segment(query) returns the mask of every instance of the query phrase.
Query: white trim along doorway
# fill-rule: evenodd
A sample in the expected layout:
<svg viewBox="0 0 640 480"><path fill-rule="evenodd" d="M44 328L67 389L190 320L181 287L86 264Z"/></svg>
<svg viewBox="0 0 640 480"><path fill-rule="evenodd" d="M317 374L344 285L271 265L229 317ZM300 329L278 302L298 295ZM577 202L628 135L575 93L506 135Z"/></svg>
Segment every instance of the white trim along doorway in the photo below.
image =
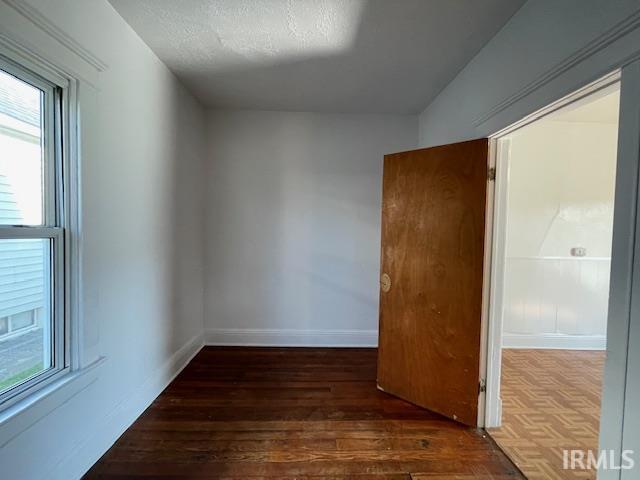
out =
<svg viewBox="0 0 640 480"><path fill-rule="evenodd" d="M500 385L503 311L504 307L504 271L508 145L507 135L558 110L615 84L620 84L620 110L618 140L609 303L608 312L606 360L600 425L600 451L612 451L620 466L623 451L638 443L640 432L640 415L631 412L632 405L640 405L640 242L635 233L640 228L638 212L638 176L640 160L640 61L636 61L609 73L490 136L491 142L489 168L495 168L495 181L490 182L488 191L485 269L483 327L484 356L483 361L485 392L481 394L480 411L481 426L486 428L499 426L501 417ZM630 479L635 471L604 469L600 468L598 479ZM635 459L640 464L640 451Z"/></svg>

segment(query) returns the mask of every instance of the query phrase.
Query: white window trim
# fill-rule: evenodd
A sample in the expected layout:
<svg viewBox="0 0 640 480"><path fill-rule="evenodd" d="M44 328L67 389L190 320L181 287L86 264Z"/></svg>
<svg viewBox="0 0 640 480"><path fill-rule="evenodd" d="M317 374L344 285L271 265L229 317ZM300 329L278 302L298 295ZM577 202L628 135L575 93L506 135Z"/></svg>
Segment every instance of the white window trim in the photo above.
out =
<svg viewBox="0 0 640 480"><path fill-rule="evenodd" d="M45 182L53 176L58 183L55 189L48 188L45 194L52 195L44 202L49 208L42 213L45 226L31 227L3 227L3 238L52 238L52 248L55 276L52 297L57 318L52 331L56 345L55 368L41 374L0 396L0 427L15 414L58 387L78 376L82 364L80 340L81 336L81 325L79 317L81 311L80 218L80 187L79 182L77 100L77 80L27 51L16 49L15 45L6 45L0 42L0 67L50 94L46 96L50 103L45 111L50 117L46 127L50 138L59 134L53 128L61 128L60 141L45 145L45 154L48 158ZM61 169L59 176L52 168ZM62 206L57 202L62 198Z"/></svg>

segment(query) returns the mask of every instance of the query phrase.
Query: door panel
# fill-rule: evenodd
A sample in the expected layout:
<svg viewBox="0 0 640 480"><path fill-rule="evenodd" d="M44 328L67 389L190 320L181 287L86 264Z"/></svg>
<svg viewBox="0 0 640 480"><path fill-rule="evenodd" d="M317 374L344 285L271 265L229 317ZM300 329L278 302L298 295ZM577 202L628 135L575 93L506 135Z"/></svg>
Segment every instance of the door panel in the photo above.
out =
<svg viewBox="0 0 640 480"><path fill-rule="evenodd" d="M466 424L477 426L479 383L480 342L487 175L488 139L472 141L389 155L384 159L383 195L378 385L382 390Z"/></svg>

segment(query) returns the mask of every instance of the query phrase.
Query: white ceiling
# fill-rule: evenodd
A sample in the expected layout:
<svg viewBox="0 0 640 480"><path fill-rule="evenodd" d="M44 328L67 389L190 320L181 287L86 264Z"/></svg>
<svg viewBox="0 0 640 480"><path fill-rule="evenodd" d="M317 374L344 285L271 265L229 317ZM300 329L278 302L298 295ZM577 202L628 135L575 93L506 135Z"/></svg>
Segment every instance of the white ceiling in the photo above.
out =
<svg viewBox="0 0 640 480"><path fill-rule="evenodd" d="M141 37L198 98L209 107L304 111L368 113L419 113L523 4L525 0L109 0L116 9Z"/></svg>

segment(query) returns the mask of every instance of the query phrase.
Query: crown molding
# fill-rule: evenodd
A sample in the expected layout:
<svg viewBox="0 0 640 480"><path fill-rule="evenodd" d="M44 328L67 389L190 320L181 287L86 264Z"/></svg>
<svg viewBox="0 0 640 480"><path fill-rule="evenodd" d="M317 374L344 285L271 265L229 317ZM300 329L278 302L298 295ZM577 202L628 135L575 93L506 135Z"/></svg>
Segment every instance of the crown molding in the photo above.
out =
<svg viewBox="0 0 640 480"><path fill-rule="evenodd" d="M575 66L596 53L604 49L640 26L640 8L634 12L634 13L605 32L581 48L512 95L499 103L473 121L473 125L477 128L499 113L505 110L525 97L543 86L549 83ZM640 55L640 47L638 53ZM626 61L633 60L632 58Z"/></svg>
<svg viewBox="0 0 640 480"><path fill-rule="evenodd" d="M98 72L102 72L109 68L107 64L52 22L37 9L23 0L1 0L7 5L12 8L40 29L46 33L75 54L87 63L95 68Z"/></svg>

